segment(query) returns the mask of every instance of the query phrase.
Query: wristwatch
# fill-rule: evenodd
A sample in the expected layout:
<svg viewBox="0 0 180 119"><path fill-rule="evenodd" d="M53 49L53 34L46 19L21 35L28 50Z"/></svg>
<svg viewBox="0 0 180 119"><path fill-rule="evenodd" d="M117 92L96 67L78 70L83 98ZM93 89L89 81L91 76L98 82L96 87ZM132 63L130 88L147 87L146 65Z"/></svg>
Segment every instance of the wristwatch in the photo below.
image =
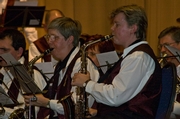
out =
<svg viewBox="0 0 180 119"><path fill-rule="evenodd" d="M83 83L83 87L86 87L87 83L92 79L87 80L87 81Z"/></svg>

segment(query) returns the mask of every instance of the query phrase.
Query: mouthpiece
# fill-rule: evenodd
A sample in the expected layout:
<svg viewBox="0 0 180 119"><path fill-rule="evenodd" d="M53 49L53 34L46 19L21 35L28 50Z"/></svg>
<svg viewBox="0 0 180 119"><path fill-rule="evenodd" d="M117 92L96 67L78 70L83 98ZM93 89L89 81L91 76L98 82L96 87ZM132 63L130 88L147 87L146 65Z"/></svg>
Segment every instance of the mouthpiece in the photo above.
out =
<svg viewBox="0 0 180 119"><path fill-rule="evenodd" d="M165 57L166 59L167 55L168 54L164 54L160 59L159 61L160 65L164 60Z"/></svg>
<svg viewBox="0 0 180 119"><path fill-rule="evenodd" d="M85 51L87 47L98 42L103 42L101 41L109 40L114 36L112 35L107 35L97 40L91 41L88 42L82 45L81 48L84 52Z"/></svg>
<svg viewBox="0 0 180 119"><path fill-rule="evenodd" d="M108 35L104 36L102 39L101 37L101 41L103 41L111 39L113 36L114 35Z"/></svg>
<svg viewBox="0 0 180 119"><path fill-rule="evenodd" d="M50 48L46 50L45 49L44 55L46 55L50 53L54 48Z"/></svg>

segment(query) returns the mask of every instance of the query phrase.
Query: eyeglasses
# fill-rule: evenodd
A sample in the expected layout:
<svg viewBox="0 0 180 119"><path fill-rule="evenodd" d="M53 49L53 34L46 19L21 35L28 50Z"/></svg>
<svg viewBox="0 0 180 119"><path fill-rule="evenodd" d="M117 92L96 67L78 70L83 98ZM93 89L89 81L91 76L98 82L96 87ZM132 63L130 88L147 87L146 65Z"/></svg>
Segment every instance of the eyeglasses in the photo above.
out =
<svg viewBox="0 0 180 119"><path fill-rule="evenodd" d="M178 42L173 42L171 43L166 43L158 45L158 49L162 49L162 47L166 46L170 46Z"/></svg>
<svg viewBox="0 0 180 119"><path fill-rule="evenodd" d="M50 35L48 34L43 37L48 41L54 41L60 38L59 37L59 36L54 35Z"/></svg>

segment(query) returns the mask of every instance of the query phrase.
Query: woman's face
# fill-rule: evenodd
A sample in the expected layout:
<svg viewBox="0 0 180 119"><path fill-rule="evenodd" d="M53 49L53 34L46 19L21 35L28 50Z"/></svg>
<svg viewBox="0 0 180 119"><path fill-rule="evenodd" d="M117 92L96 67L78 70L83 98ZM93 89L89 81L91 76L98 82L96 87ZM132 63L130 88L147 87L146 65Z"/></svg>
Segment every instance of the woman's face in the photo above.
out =
<svg viewBox="0 0 180 119"><path fill-rule="evenodd" d="M57 31L59 30L53 29L49 29L48 32L48 43L51 49L52 47L53 49L51 53L51 54L55 59L59 60L63 60L66 56L67 52L68 52L70 47L72 47L72 42L69 42L69 39L65 39L65 38L62 34Z"/></svg>
<svg viewBox="0 0 180 119"><path fill-rule="evenodd" d="M114 44L119 45L121 45L126 48L131 42L132 37L134 36L134 32L132 32L131 27L129 27L127 22L125 18L125 15L122 13L117 14L114 18L113 23L113 25L111 27L113 37L113 40Z"/></svg>

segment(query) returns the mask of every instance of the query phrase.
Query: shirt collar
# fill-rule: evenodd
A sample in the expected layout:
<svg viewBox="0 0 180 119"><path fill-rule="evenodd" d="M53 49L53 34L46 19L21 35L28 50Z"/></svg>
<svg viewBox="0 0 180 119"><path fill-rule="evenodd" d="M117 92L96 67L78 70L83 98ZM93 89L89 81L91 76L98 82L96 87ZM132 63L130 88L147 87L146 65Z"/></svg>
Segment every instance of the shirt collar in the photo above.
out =
<svg viewBox="0 0 180 119"><path fill-rule="evenodd" d="M25 59L23 55L18 61L22 64L24 64Z"/></svg>
<svg viewBox="0 0 180 119"><path fill-rule="evenodd" d="M133 44L130 46L124 49L122 56L124 58L131 50L137 46L138 46L142 44L148 44L148 42L146 41L140 41L140 42Z"/></svg>

